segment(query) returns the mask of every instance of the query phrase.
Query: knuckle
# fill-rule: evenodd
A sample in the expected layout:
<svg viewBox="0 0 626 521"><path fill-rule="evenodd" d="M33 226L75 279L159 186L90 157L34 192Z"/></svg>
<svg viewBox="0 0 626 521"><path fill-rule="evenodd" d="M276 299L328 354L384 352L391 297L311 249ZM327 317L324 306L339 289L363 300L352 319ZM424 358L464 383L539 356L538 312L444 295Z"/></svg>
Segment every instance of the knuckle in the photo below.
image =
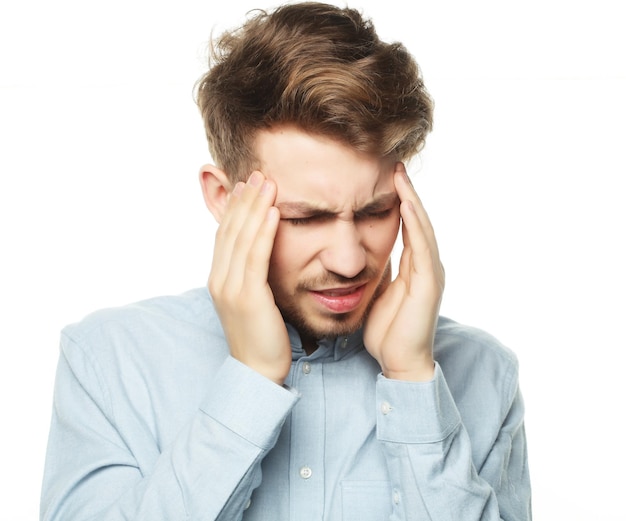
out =
<svg viewBox="0 0 626 521"><path fill-rule="evenodd" d="M230 308L237 308L240 297L240 292L235 290L231 287L227 286L223 286L219 294L219 299L223 305L225 305Z"/></svg>
<svg viewBox="0 0 626 521"><path fill-rule="evenodd" d="M211 272L208 279L207 285L210 293L212 294L214 293L218 293L221 286L221 283L219 283L214 271L211 271Z"/></svg>

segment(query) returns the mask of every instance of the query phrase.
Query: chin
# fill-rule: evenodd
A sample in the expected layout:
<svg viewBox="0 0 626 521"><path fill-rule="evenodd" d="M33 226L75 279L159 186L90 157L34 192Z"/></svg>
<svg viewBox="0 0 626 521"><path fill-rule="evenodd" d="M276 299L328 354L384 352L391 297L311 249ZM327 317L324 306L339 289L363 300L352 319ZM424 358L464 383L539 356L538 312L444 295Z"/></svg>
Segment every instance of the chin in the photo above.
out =
<svg viewBox="0 0 626 521"><path fill-rule="evenodd" d="M285 321L294 326L302 337L318 340L325 338L331 338L348 335L357 331L363 326L366 314L362 313L356 316L353 312L348 314L337 314L330 317L327 316L316 319L312 319L311 315L303 316L303 314L294 315L292 314L284 315Z"/></svg>
<svg viewBox="0 0 626 521"><path fill-rule="evenodd" d="M308 305L306 296L300 295L300 299L291 297L275 300L285 321L295 327L302 337L318 340L324 338L330 338L352 334L362 328L375 301L387 288L391 281L391 266L389 260L383 269L374 289L370 289L371 295L363 306L347 313L325 313Z"/></svg>
<svg viewBox="0 0 626 521"><path fill-rule="evenodd" d="M388 277L383 277L365 306L348 313L323 313L318 310L312 310L294 303L290 306L280 307L284 320L296 328L301 336L317 340L324 338L331 338L349 335L362 328L375 301L389 285Z"/></svg>

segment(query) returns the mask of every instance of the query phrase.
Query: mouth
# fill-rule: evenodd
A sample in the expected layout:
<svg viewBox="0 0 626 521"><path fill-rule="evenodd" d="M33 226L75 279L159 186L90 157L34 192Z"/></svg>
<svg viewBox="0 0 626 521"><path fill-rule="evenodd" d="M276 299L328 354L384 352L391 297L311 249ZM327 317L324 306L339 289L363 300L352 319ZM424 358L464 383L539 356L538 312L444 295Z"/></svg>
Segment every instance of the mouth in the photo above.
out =
<svg viewBox="0 0 626 521"><path fill-rule="evenodd" d="M328 311L335 313L347 313L355 310L361 304L365 290L366 284L362 284L357 286L330 288L321 290L311 290L310 292L314 299Z"/></svg>

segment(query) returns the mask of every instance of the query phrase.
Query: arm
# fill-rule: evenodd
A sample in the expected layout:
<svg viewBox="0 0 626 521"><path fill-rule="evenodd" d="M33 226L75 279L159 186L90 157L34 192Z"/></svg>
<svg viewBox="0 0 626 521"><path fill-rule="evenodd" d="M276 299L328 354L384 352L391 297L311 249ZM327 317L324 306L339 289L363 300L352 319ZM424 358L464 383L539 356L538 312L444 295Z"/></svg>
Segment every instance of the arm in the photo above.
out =
<svg viewBox="0 0 626 521"><path fill-rule="evenodd" d="M260 462L275 443L282 424L296 399L292 393L272 383L231 358L227 358L211 383L205 398L191 420L169 446L160 449L156 441L135 427L133 418L116 417L116 411L112 409L104 378L96 361L68 339L64 339L56 382L54 407L42 493L41 519L70 521L96 519L100 521L127 520L239 520L252 491L260 482ZM128 446L139 441L146 445L146 452L153 452L152 460L147 464L145 454L140 464ZM132 440L132 436L144 436L141 440Z"/></svg>
<svg viewBox="0 0 626 521"><path fill-rule="evenodd" d="M227 205L220 213L209 286L232 355L211 382L205 401L172 445L160 452L153 438L146 441L154 445L154 466L148 469L138 463L127 444L135 418L117 418L110 402L105 377L94 359L72 341L66 342L59 368L42 503L42 519L82 520L94 518L100 520L239 519L253 489L261 483L260 462L275 443L282 424L295 402L295 396L281 386L291 366L291 349L286 328L267 282L269 260L279 218L278 211L273 205L277 188L257 172L250 176L248 183L238 183L229 195Z"/></svg>
<svg viewBox="0 0 626 521"><path fill-rule="evenodd" d="M208 287L216 307L232 356L277 384L282 385L291 367L291 348L287 330L280 311L276 305L268 280L270 259L280 218L279 210L274 205L277 189L274 182L265 178L262 173L256 171L251 173L246 183L239 182L234 187L225 205L215 203L214 193L207 189L210 208L220 223L216 237L215 252Z"/></svg>
<svg viewBox="0 0 626 521"><path fill-rule="evenodd" d="M401 202L403 248L397 277L375 303L365 325L364 342L367 349L378 362L383 373L377 385L378 401L377 434L384 447L388 468L396 493L393 519L412 520L520 520L529 519L530 494L527 476L522 402L517 393L517 370L511 370L515 375L513 387L501 390L507 407L497 428L490 427L478 435L489 436L494 434L490 454L477 471L473 462L471 443L443 374L433 358L434 341L445 278L432 225L402 165L398 163L395 175L395 186Z"/></svg>
<svg viewBox="0 0 626 521"><path fill-rule="evenodd" d="M516 371L509 388L502 389L505 403L499 429L485 458L477 469L473 462L471 443L441 369L436 364L434 380L428 382L414 383L389 380L380 376L377 385L377 436L383 447L395 495L393 520L483 521L525 521L531 519L530 504L530 487L526 455L526 443L523 425L523 404L517 385Z"/></svg>

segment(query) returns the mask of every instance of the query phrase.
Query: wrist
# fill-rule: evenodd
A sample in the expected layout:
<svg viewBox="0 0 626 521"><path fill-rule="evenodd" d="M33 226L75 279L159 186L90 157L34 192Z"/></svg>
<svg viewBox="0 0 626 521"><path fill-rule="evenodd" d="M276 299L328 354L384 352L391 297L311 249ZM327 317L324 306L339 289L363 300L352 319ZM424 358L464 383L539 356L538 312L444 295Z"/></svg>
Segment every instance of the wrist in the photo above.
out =
<svg viewBox="0 0 626 521"><path fill-rule="evenodd" d="M424 359L407 363L398 364L392 367L382 367L382 371L385 378L395 380L419 382L425 382L430 381L434 378L435 370L435 365L432 356L426 356Z"/></svg>
<svg viewBox="0 0 626 521"><path fill-rule="evenodd" d="M256 360L242 359L235 356L241 362L249 367L256 372L280 386L283 386L285 380L286 380L291 364L292 363L285 364L278 360L274 363Z"/></svg>

